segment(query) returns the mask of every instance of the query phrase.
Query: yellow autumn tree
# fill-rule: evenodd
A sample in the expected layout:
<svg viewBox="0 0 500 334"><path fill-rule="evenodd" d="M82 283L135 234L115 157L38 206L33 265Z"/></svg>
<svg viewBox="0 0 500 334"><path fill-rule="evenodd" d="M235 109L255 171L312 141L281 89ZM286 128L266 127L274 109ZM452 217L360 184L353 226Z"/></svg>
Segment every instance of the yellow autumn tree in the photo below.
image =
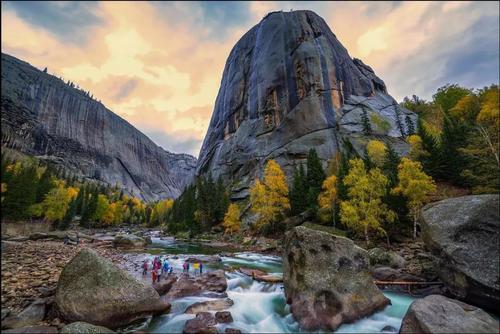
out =
<svg viewBox="0 0 500 334"><path fill-rule="evenodd" d="M413 160L417 160L421 157L428 155L428 154L423 148L423 144L422 140L420 136L413 134L415 135L410 135L407 139L407 140L410 145L409 157Z"/></svg>
<svg viewBox="0 0 500 334"><path fill-rule="evenodd" d="M387 149L384 143L380 141L376 140L370 140L366 146L367 152L371 160L375 165L375 166L380 168L383 165Z"/></svg>
<svg viewBox="0 0 500 334"><path fill-rule="evenodd" d="M369 244L369 230L374 230L388 237L382 226L382 221L393 222L396 215L382 202L382 198L385 194L388 180L382 173L379 168L373 168L367 173L364 163L361 159L353 159L349 161L350 170L344 180L344 184L347 189L348 200L341 202L340 214L342 222L348 227L356 231L364 234L367 245Z"/></svg>
<svg viewBox="0 0 500 334"><path fill-rule="evenodd" d="M335 226L335 203L337 199L337 178L335 175L331 175L324 180L322 186L322 191L318 197L318 203L320 211L325 211L329 213L330 218Z"/></svg>
<svg viewBox="0 0 500 334"><path fill-rule="evenodd" d="M97 205L96 209L92 218L93 220L102 222L104 216L108 210L109 205L110 205L108 200L106 196L99 193L98 198Z"/></svg>
<svg viewBox="0 0 500 334"><path fill-rule="evenodd" d="M230 234L237 232L240 230L240 210L238 205L234 203L230 204L226 213L224 217L223 224L223 225L225 229L225 233Z"/></svg>
<svg viewBox="0 0 500 334"><path fill-rule="evenodd" d="M66 187L64 181L57 181L55 188L51 189L44 199L40 206L44 213L46 219L51 222L58 221L62 220L67 211L69 207L70 202L76 197L78 193L78 189L73 187Z"/></svg>
<svg viewBox="0 0 500 334"><path fill-rule="evenodd" d="M425 201L426 197L436 191L436 186L432 178L423 172L420 162L413 161L407 158L403 158L398 167L398 178L399 182L396 187L391 191L395 194L401 194L407 198L408 202L408 207L413 217L413 237L416 238L418 216L421 208Z"/></svg>
<svg viewBox="0 0 500 334"><path fill-rule="evenodd" d="M250 196L252 212L257 214L256 228L260 229L267 225L275 223L284 216L285 212L290 209L290 205L288 197L288 184L287 186L285 175L278 163L273 160L269 160L265 167L263 181L256 180L255 184L250 190Z"/></svg>

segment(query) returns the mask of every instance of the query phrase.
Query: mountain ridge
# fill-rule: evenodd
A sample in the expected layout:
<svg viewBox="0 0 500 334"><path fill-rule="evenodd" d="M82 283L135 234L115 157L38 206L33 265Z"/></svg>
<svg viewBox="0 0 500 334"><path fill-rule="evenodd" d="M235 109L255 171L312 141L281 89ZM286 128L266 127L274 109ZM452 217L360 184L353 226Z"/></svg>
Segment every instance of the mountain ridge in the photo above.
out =
<svg viewBox="0 0 500 334"><path fill-rule="evenodd" d="M166 151L124 119L111 111L100 102L93 99L82 91L70 86L60 79L37 69L26 62L2 52L2 145L61 165L80 177L97 180L112 185L118 183L130 194L148 201L177 197L193 177L196 158L188 154L177 154Z"/></svg>

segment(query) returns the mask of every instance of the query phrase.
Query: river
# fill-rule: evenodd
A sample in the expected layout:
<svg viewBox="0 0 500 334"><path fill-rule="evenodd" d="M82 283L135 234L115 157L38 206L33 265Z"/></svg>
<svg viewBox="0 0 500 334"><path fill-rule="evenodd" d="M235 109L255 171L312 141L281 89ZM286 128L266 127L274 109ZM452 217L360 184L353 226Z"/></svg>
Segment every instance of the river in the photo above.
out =
<svg viewBox="0 0 500 334"><path fill-rule="evenodd" d="M232 315L234 323L217 325L218 332L223 333L226 327L239 329L244 333L279 333L302 332L290 312L290 308L286 303L282 284L273 284L254 281L249 277L237 271L226 271L226 276L228 283L227 295L235 302L228 310ZM388 306L382 311L350 324L345 324L338 328L335 333L383 333L398 332L404 315L414 298L410 296L398 293L384 292L391 301L392 305ZM203 254L212 254L227 253L228 249L220 249L193 243L177 242L172 239L162 240L158 238L153 238L153 243L148 247L147 252L152 255L166 255L170 264L174 266L174 272L182 272L182 264L187 256ZM185 322L195 316L190 314L184 314L185 309L193 303L211 299L204 297L183 297L172 302L172 308L169 314L154 317L149 323L146 330L152 333L182 333ZM260 269L274 275L282 275L282 262L280 257L260 254L243 252L221 257L223 262L215 268L209 264L205 265L206 270L211 270L223 267L237 267L242 266L250 268Z"/></svg>

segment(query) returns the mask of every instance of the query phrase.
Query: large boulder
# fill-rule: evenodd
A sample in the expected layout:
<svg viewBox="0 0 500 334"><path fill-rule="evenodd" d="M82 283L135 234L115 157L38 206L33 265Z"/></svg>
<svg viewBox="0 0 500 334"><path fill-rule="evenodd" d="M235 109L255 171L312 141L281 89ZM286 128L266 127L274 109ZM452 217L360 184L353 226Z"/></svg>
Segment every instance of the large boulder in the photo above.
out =
<svg viewBox="0 0 500 334"><path fill-rule="evenodd" d="M187 275L183 275L173 285L166 296L167 300L170 300L188 296L194 296L199 295L205 292L220 293L225 292L227 288L227 281L223 270L218 270L205 273L200 277L188 277Z"/></svg>
<svg viewBox="0 0 500 334"><path fill-rule="evenodd" d="M312 11L301 10L286 12L279 11L269 13L256 25L242 36L230 52L222 76L222 80L212 116L200 153L196 173L237 180L232 183L232 199L243 199L248 197L250 187L256 177L260 177L267 159L276 159L291 181L294 166L304 161L310 149L314 147L325 168L329 159L338 151L352 147L361 154L367 141L374 137L392 144L398 152L408 151L409 146L403 139L417 119L414 113L401 107L388 93L384 83L371 68L358 59L353 59L322 18ZM371 131L367 135L366 126L369 122Z"/></svg>
<svg viewBox="0 0 500 334"><path fill-rule="evenodd" d="M216 334L217 332L216 325L217 323L214 315L208 312L202 312L197 314L195 318L190 320L186 321L183 331L184 334Z"/></svg>
<svg viewBox="0 0 500 334"><path fill-rule="evenodd" d="M164 275L165 278L159 282L156 282L152 284L153 288L161 295L168 293L168 292L176 281L178 279L176 275Z"/></svg>
<svg viewBox="0 0 500 334"><path fill-rule="evenodd" d="M438 274L442 281L446 283L450 293L458 298L475 305L492 310L497 310L500 304L499 253L500 224L499 211L499 195L475 195L448 199L428 205L423 208L421 216L422 237L426 245L439 259L436 268Z"/></svg>
<svg viewBox="0 0 500 334"><path fill-rule="evenodd" d="M114 237L113 243L115 247L126 248L142 248L147 245L146 244L146 240L141 237L131 234L119 234Z"/></svg>
<svg viewBox="0 0 500 334"><path fill-rule="evenodd" d="M61 329L60 334L110 334L115 333L115 332L105 327L100 326L96 326L85 322L75 322L65 326Z"/></svg>
<svg viewBox="0 0 500 334"><path fill-rule="evenodd" d="M201 302L197 302L191 305L186 309L185 313L190 314L197 314L201 312L214 311L221 311L227 309L235 303L229 298L224 299L218 299L205 301Z"/></svg>
<svg viewBox="0 0 500 334"><path fill-rule="evenodd" d="M342 323L348 323L369 315L384 308L390 302L375 285L369 271L369 262L365 250L356 246L350 239L299 226L286 233L284 243L283 266L285 291L287 302L291 304L291 311L303 330L315 330L320 329L332 331L339 327Z"/></svg>
<svg viewBox="0 0 500 334"><path fill-rule="evenodd" d="M481 309L440 295L431 295L413 302L403 319L400 334L421 333L499 333L499 322Z"/></svg>
<svg viewBox="0 0 500 334"><path fill-rule="evenodd" d="M64 268L59 279L55 301L62 316L67 322L82 321L110 328L120 327L151 314L163 313L169 310L171 305L161 300L159 294L150 286L136 280L129 274L116 266L106 259L100 256L95 251L86 248L76 255Z"/></svg>
<svg viewBox="0 0 500 334"><path fill-rule="evenodd" d="M403 268L405 265L405 261L403 257L391 251L384 250L380 248L373 248L368 251L369 261L372 266L388 266L394 268Z"/></svg>
<svg viewBox="0 0 500 334"><path fill-rule="evenodd" d="M42 321L46 314L46 303L44 299L39 299L34 302L17 315L12 315L5 318L2 322L2 328L19 328L34 325Z"/></svg>

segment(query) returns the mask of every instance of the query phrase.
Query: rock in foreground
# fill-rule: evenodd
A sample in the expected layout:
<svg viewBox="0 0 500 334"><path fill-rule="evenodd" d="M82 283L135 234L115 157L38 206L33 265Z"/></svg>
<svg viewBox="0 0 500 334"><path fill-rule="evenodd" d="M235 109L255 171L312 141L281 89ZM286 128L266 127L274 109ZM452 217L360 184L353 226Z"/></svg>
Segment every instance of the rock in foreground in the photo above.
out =
<svg viewBox="0 0 500 334"><path fill-rule="evenodd" d="M122 270L90 249L84 249L71 260L63 270L59 279L56 295L56 303L59 310L66 321L82 321L110 328L114 328L126 325L147 315L165 312L170 308L169 304L161 300L159 294L150 286L136 280L126 272Z"/></svg>
<svg viewBox="0 0 500 334"><path fill-rule="evenodd" d="M146 240L142 238L132 234L119 234L114 237L113 243L115 247L126 248L141 248L145 247L146 243Z"/></svg>
<svg viewBox="0 0 500 334"><path fill-rule="evenodd" d="M115 333L115 332L105 327L100 326L96 326L85 322L75 322L70 324L63 327L60 333L61 334L110 334Z"/></svg>
<svg viewBox="0 0 500 334"><path fill-rule="evenodd" d="M499 323L482 309L439 295L431 295L413 302L402 321L401 334L418 333L499 333Z"/></svg>
<svg viewBox="0 0 500 334"><path fill-rule="evenodd" d="M284 246L283 265L285 293L293 314L303 330L334 330L344 323L348 323L369 315L384 308L390 301L382 293L373 282L369 269L369 264L366 251L354 245L352 240L299 226L288 232L285 237Z"/></svg>
<svg viewBox="0 0 500 334"><path fill-rule="evenodd" d="M426 245L439 259L437 270L438 274L442 281L446 283L451 293L458 298L487 309L496 310L500 304L499 255L500 222L499 211L499 195L475 195L448 199L428 205L423 209L421 222L422 230L422 237Z"/></svg>
<svg viewBox="0 0 500 334"><path fill-rule="evenodd" d="M190 320L186 321L183 331L184 334L215 334L217 333L216 324L216 320L213 314L206 312L202 312L197 314L195 318Z"/></svg>

